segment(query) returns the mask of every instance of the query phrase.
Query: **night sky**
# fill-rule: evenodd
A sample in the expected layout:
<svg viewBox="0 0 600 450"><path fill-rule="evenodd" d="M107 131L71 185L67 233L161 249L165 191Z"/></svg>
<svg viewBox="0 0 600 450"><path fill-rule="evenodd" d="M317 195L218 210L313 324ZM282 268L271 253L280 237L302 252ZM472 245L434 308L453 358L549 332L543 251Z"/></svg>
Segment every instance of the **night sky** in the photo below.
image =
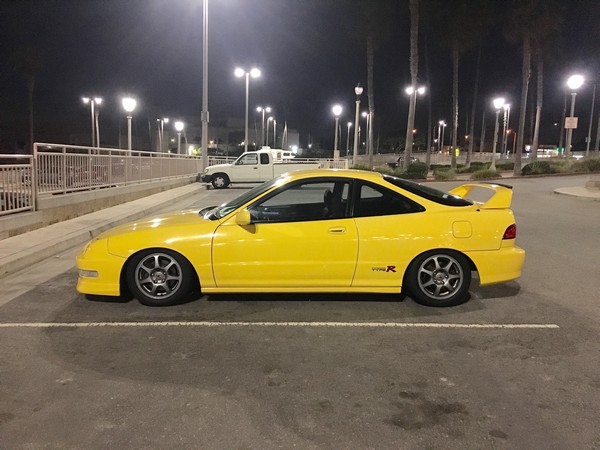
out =
<svg viewBox="0 0 600 450"><path fill-rule="evenodd" d="M25 144L27 137L27 89L24 76L15 69L15 57L25 47L34 48L43 63L35 81L35 141L67 142L71 134L89 133L89 109L80 101L83 95L101 95L105 100L100 113L101 130L112 132L124 116L119 99L127 93L139 99L134 118L138 130L159 116L178 117L201 116L202 0L29 0L16 1L0 0L0 141L3 151L12 151L15 143ZM232 117L244 118L244 81L232 75L236 66L261 68L263 77L251 81L250 92L251 118L255 105L273 105L278 123L287 122L289 127L298 130L303 145L311 134L314 142L332 146L334 119L330 109L335 102L345 106L341 123L353 120L354 87L358 81L366 86L366 59L364 43L357 41L346 26L347 0L209 0L209 109L212 122ZM596 0L563 1L565 18L560 50L546 69L542 143L555 144L558 140L557 123L562 115L565 79L577 70L593 81L600 70L600 2ZM375 97L378 124L375 131L381 138L405 135L408 101L403 91L410 78L408 62L409 11L407 1L398 0L392 36L375 53ZM483 107L492 115L491 98L502 93L516 106L520 94L521 72L521 50L505 40L500 22L491 29L483 44L482 81L476 123L480 122ZM450 119L452 66L449 51L443 42L431 42L430 50L433 120ZM469 52L461 60L461 127L465 127L470 109L475 52ZM578 95L576 115L581 116L579 129L574 133L574 144L583 147L589 121L593 83L589 80ZM426 127L426 102L420 99L417 108L417 128ZM514 109L511 126L516 127L518 111ZM116 131L102 141L116 141ZM498 9L510 2L498 0ZM424 69L420 68L420 79L424 82Z"/></svg>

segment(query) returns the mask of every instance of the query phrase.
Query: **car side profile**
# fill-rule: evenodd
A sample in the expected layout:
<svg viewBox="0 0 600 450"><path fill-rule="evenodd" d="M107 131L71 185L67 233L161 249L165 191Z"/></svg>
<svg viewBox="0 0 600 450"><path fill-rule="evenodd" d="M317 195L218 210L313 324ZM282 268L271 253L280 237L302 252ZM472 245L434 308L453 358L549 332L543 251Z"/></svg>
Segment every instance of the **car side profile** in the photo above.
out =
<svg viewBox="0 0 600 450"><path fill-rule="evenodd" d="M478 271L480 285L511 281L520 276L526 253L516 245L516 225L510 206L513 191L508 187L494 184L467 184L447 193L400 178L367 171L318 169L288 173L264 183L220 206L173 213L124 225L102 233L87 244L76 258L79 271L77 288L80 293L110 296L132 295L145 305L157 306L177 304L195 288L206 294L231 293L408 293L416 302L431 306L451 306L467 301L473 271ZM492 196L483 203L466 199L473 189L486 189Z"/></svg>

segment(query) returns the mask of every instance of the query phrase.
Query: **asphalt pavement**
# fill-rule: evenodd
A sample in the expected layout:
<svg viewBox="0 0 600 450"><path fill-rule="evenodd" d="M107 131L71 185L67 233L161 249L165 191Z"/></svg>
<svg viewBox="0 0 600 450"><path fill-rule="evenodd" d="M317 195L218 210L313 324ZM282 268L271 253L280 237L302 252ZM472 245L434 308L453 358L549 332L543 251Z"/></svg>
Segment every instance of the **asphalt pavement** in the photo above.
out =
<svg viewBox="0 0 600 450"><path fill-rule="evenodd" d="M13 274L44 259L74 247L82 245L92 237L115 226L142 218L166 209L176 210L188 206L191 200L199 202L208 195L207 187L199 182L159 193L54 224L26 233L0 240L0 279L8 275ZM556 194L567 195L592 200L600 201L600 189L588 189L582 185L555 189ZM512 173L505 172L502 180L509 179ZM462 177L466 180L467 174Z"/></svg>

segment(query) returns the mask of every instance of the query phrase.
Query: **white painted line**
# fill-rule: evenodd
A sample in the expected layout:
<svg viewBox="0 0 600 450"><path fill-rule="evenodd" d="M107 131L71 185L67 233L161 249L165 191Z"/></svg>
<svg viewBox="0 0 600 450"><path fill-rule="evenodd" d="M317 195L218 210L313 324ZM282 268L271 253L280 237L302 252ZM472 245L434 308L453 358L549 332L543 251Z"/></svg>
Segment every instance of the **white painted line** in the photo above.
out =
<svg viewBox="0 0 600 450"><path fill-rule="evenodd" d="M61 323L43 322L17 323L0 323L0 328L84 328L107 327L293 327L316 328L320 327L339 328L444 328L467 329L559 329L558 324L495 324L491 323L473 324L447 323L415 323L393 322L232 322L210 321L165 321L163 322L65 322Z"/></svg>

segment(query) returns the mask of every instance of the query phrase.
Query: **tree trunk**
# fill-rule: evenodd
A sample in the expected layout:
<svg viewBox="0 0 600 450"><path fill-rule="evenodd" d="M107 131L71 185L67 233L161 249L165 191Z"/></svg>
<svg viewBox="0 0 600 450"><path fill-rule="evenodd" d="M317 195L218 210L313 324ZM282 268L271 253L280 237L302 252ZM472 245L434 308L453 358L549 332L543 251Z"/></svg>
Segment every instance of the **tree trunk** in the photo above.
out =
<svg viewBox="0 0 600 450"><path fill-rule="evenodd" d="M469 168L470 167L474 145L474 133L475 125L476 109L478 97L478 89L480 73L481 51L481 43L479 46L477 59L476 66L476 71L474 85L473 98L473 102L471 114L471 120L469 132L469 141L465 167Z"/></svg>
<svg viewBox="0 0 600 450"><path fill-rule="evenodd" d="M454 41L452 50L453 56L453 95L452 93L453 101L453 118L452 135L451 162L451 168L456 170L456 151L457 143L458 121L459 116L458 95L458 77L459 55L458 41Z"/></svg>
<svg viewBox="0 0 600 450"><path fill-rule="evenodd" d="M411 85L413 89L409 103L409 112L408 116L403 167L406 170L410 164L413 141L413 132L415 116L417 89L418 65L418 25L419 19L418 0L409 0L409 7L411 20L410 31L410 63Z"/></svg>
<svg viewBox="0 0 600 450"><path fill-rule="evenodd" d="M373 37L371 33L367 36L367 87L369 118L369 126L367 132L367 147L369 166L371 169L373 166L373 138L374 116L375 111L374 96L374 85L373 81L374 65L374 54Z"/></svg>
<svg viewBox="0 0 600 450"><path fill-rule="evenodd" d="M34 76L27 76L28 99L29 113L29 153L33 155L34 149L34 123L33 100L33 95L35 83L35 79Z"/></svg>
<svg viewBox="0 0 600 450"><path fill-rule="evenodd" d="M531 55L530 40L528 35L526 35L523 42L523 54L522 77L522 89L520 103L519 124L517 140L517 148L514 155L514 163L513 176L521 176L521 167L522 151L524 140L525 122L529 81L530 75Z"/></svg>
<svg viewBox="0 0 600 450"><path fill-rule="evenodd" d="M530 155L530 160L534 162L537 158L537 154L539 145L539 133L540 129L543 100L543 57L540 51L538 52L536 60L537 78L536 107L535 127L534 130L531 150Z"/></svg>

